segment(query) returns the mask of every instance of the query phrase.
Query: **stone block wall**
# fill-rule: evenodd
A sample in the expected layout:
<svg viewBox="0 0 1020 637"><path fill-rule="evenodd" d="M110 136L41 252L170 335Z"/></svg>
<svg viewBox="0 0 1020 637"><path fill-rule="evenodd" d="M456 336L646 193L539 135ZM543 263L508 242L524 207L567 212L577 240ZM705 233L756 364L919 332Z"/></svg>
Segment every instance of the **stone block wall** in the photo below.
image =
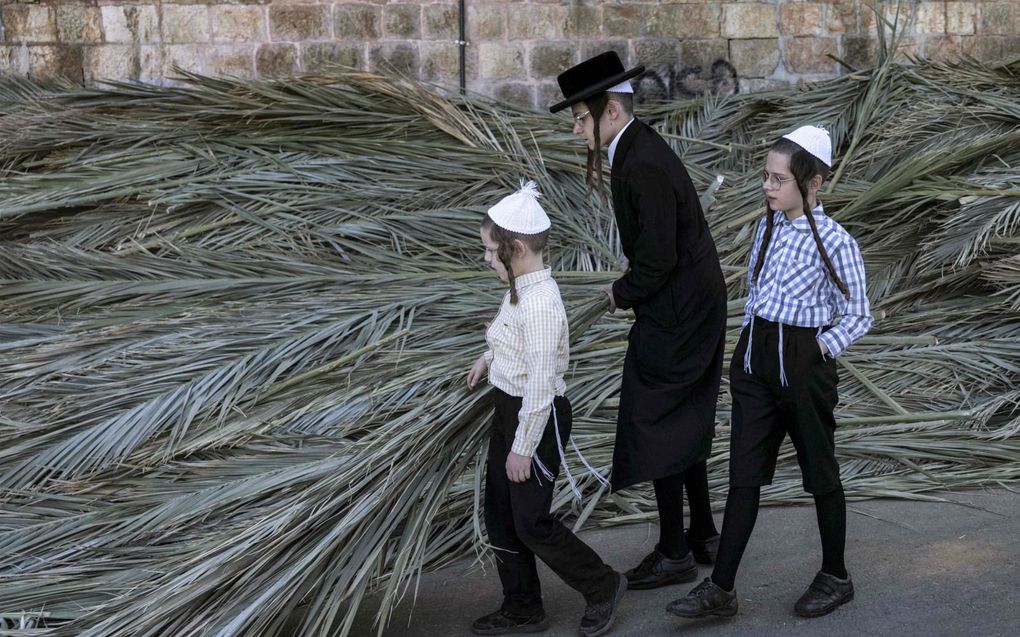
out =
<svg viewBox="0 0 1020 637"><path fill-rule="evenodd" d="M0 72L40 77L60 75L87 85L106 79L172 82L175 67L207 74L247 77L283 75L340 65L364 70L398 72L456 90L459 78L458 5L457 0L359 0L347 3L330 0L0 0ZM711 92L751 92L802 81L826 78L872 63L877 45L876 18L869 0L615 0L465 0L467 88L510 102L543 108L560 97L554 78L564 68L609 47L619 52L626 64L644 63L649 70L640 81L640 99L677 98ZM990 60L1020 53L1020 0L902 0L898 19L891 1L882 10L889 20L896 19L906 36L900 52L947 60L964 55Z"/></svg>

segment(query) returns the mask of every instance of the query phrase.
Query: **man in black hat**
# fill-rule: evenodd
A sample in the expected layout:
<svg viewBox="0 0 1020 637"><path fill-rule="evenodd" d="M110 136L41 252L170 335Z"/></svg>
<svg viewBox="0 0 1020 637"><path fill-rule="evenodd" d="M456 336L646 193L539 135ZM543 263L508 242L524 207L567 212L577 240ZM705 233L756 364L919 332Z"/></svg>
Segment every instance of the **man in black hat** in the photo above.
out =
<svg viewBox="0 0 1020 637"><path fill-rule="evenodd" d="M633 308L635 315L624 365L612 470L612 491L652 480L659 512L660 536L655 549L627 574L630 589L647 589L697 579L697 563L712 563L719 539L709 504L706 460L710 454L722 368L727 306L726 288L716 249L693 184L681 161L659 134L633 116L633 91L628 80L644 72L643 65L626 71L616 53L607 51L559 74L558 81L565 99L551 108L552 113L571 107L575 132L588 143L586 183L604 199L601 147L608 146L613 208L628 269L623 276L603 289L610 298L611 311ZM683 531L683 492L686 485L691 512L690 530Z"/></svg>

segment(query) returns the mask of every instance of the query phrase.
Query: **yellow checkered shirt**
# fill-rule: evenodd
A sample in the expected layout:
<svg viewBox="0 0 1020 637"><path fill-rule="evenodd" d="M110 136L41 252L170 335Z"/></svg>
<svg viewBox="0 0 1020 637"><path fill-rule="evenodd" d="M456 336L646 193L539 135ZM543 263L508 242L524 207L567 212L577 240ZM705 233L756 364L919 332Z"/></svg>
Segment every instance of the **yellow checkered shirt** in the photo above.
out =
<svg viewBox="0 0 1020 637"><path fill-rule="evenodd" d="M498 314L486 330L488 373L489 382L506 393L524 399L518 418L518 425L511 451L524 456L532 456L541 438L550 414L554 397L564 395L566 390L564 378L569 358L568 322L557 283L552 279L550 268L546 268L516 278L518 301L516 306L511 304L509 290L505 295Z"/></svg>

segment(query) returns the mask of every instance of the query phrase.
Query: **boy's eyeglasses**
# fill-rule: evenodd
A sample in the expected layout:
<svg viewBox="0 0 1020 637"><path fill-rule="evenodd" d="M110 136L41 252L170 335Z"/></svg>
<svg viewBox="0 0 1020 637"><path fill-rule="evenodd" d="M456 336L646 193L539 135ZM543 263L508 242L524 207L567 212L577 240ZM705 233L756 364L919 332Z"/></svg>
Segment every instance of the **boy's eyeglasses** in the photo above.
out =
<svg viewBox="0 0 1020 637"><path fill-rule="evenodd" d="M781 178L775 175L772 175L766 171L763 171L762 176L762 183L776 189L781 188L783 184L795 180L794 177Z"/></svg>
<svg viewBox="0 0 1020 637"><path fill-rule="evenodd" d="M581 113L575 114L572 115L573 119L575 123L581 123L590 113L590 109Z"/></svg>

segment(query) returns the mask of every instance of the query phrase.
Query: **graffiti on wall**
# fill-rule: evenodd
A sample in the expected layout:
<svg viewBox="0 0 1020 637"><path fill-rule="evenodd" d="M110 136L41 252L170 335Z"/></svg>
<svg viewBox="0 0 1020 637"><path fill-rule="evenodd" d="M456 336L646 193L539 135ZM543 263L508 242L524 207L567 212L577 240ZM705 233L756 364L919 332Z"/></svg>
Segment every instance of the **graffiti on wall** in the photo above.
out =
<svg viewBox="0 0 1020 637"><path fill-rule="evenodd" d="M638 103L647 103L671 100L693 99L707 94L718 95L730 95L739 93L739 81L736 69L730 62L724 59L716 59L707 70L702 65L688 65L680 63L648 69L636 79L637 99Z"/></svg>

